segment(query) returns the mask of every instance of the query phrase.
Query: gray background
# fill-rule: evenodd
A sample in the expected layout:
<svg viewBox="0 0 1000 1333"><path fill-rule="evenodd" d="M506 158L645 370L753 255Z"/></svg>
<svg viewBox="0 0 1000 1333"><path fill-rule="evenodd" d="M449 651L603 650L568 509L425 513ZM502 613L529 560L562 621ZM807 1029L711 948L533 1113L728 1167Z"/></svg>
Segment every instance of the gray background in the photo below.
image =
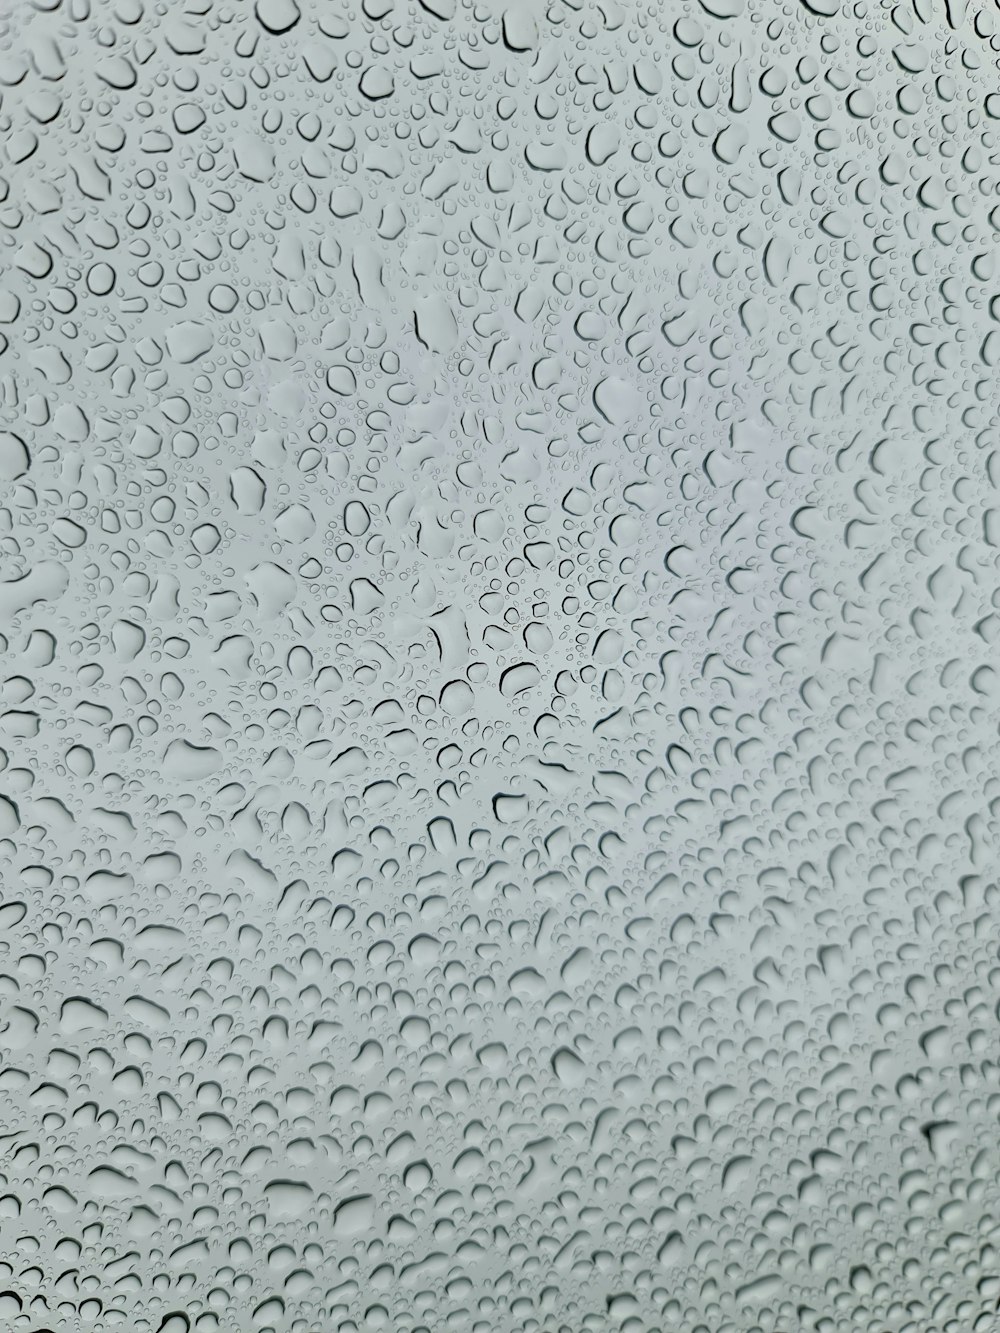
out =
<svg viewBox="0 0 1000 1333"><path fill-rule="evenodd" d="M635 3L366 0L364 4L15 0L1 15L0 740L0 1321L6 1329L519 1332L991 1331L997 1302L997 669L996 240L999 12L980 0Z"/></svg>

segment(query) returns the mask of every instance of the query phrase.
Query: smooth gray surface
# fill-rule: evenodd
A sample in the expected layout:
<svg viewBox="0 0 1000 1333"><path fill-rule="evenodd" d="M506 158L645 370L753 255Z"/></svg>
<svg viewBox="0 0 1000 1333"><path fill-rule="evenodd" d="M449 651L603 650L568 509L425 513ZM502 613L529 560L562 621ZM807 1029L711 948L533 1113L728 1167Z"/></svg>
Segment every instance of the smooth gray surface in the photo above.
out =
<svg viewBox="0 0 1000 1333"><path fill-rule="evenodd" d="M1 14L0 632L4 635L0 840L0 1326L14 1330L627 1333L990 1333L998 1316L997 775L997 235L1000 12L984 0L607 2L273 1L15 0Z"/></svg>

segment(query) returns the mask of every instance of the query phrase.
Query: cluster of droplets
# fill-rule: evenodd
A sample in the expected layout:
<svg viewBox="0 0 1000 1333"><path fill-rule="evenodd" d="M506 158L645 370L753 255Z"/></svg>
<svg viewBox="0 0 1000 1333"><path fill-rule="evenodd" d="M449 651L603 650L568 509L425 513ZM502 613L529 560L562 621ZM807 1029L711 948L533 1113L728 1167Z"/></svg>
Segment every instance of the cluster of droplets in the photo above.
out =
<svg viewBox="0 0 1000 1333"><path fill-rule="evenodd" d="M1000 362L995 247L1000 221L1000 14L985 0L677 0L676 5L514 0L24 0L0 15L0 1309L11 1330L566 1333L989 1332L999 1303L996 880L1000 503L993 368Z"/></svg>

